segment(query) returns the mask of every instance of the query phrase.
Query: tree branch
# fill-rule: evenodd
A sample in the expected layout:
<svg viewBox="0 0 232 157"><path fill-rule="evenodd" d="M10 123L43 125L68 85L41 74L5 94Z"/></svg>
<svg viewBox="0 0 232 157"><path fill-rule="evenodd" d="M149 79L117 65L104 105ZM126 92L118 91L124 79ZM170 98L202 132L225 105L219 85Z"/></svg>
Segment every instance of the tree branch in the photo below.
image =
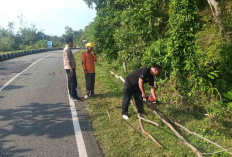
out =
<svg viewBox="0 0 232 157"><path fill-rule="evenodd" d="M185 131L189 133L190 134L194 135L210 143L222 149L222 150L228 152L231 156L232 154L232 153L228 151L229 150L225 148L210 140L192 131L191 131L182 125L176 122L174 122L175 125L181 128Z"/></svg>

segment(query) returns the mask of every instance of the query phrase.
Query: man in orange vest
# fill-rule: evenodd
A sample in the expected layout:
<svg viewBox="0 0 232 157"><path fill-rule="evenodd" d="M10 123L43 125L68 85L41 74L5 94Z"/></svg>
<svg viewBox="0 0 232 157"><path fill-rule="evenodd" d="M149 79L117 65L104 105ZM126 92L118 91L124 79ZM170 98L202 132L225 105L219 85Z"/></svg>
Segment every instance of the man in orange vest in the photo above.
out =
<svg viewBox="0 0 232 157"><path fill-rule="evenodd" d="M93 48L93 43L87 43L86 46L87 49L86 52L83 52L81 57L82 61L82 64L85 76L86 90L86 92L84 98L86 98L86 99L90 96L94 95L94 91L95 77L95 66L94 62L98 61L97 60L96 54L93 52ZM93 53L92 55L92 51Z"/></svg>

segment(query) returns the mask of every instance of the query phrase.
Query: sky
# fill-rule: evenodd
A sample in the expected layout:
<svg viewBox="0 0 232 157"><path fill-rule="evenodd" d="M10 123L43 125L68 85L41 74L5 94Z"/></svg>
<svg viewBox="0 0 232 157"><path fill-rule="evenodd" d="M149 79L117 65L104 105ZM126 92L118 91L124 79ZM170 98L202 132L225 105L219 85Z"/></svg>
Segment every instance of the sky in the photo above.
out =
<svg viewBox="0 0 232 157"><path fill-rule="evenodd" d="M27 27L29 27L34 24L38 30L43 32L48 35L55 35L60 36L65 33L64 27L67 26L71 27L74 30L84 29L90 22L92 22L96 15L96 9L90 9L83 0L0 0L0 27L7 28L8 22L14 22L14 27L16 31L19 28L20 24L18 16L22 15L24 18L24 22Z"/></svg>

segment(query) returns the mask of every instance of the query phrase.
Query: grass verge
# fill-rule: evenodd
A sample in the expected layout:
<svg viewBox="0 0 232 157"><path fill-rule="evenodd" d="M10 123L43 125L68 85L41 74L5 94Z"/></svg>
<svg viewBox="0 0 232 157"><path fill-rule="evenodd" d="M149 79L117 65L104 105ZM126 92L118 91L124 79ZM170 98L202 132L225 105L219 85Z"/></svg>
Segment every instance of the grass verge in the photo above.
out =
<svg viewBox="0 0 232 157"><path fill-rule="evenodd" d="M130 119L126 122L121 117L121 109L115 108L117 106L121 106L122 100L123 83L108 72L111 70L117 72L108 65L100 60L96 64L96 74L95 91L96 95L85 101L86 107L89 111L93 125L95 137L99 142L102 149L106 157L162 157L187 157L196 156L188 147L184 145L182 141L177 138L173 132L154 115L145 108L148 114L145 118L158 122L161 125L158 129L156 126L143 122L145 129L151 133L164 147L163 149L158 148L148 137L139 133L139 124L136 115L131 106L129 108ZM232 138L230 132L218 128L212 124L210 122L206 117L198 116L196 114L179 111L175 107L168 104L164 104L159 108L166 116L179 122L191 130L195 131L208 138L228 148L232 148ZM193 136L186 134L180 130L180 133L192 144L199 150L202 152L212 152L219 151L221 150ZM81 50L75 56L77 63L77 70L76 68L78 84L83 94L85 91L85 81L81 63ZM227 153L220 153L213 156L229 156ZM107 113L109 109L110 119Z"/></svg>

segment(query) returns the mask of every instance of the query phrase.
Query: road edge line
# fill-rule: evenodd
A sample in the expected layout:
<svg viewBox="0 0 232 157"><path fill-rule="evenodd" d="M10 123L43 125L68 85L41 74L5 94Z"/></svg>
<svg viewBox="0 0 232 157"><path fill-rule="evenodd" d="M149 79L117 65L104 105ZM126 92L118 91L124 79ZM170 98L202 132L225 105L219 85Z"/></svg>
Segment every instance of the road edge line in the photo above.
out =
<svg viewBox="0 0 232 157"><path fill-rule="evenodd" d="M70 98L69 94L69 90L68 93L69 102L71 111L71 112L73 123L75 136L76 138L77 149L78 148L79 157L88 157L87 152L84 141L81 130L78 116L77 115L76 109L74 101ZM67 80L67 74L66 76L66 82ZM68 87L67 88L68 90Z"/></svg>

